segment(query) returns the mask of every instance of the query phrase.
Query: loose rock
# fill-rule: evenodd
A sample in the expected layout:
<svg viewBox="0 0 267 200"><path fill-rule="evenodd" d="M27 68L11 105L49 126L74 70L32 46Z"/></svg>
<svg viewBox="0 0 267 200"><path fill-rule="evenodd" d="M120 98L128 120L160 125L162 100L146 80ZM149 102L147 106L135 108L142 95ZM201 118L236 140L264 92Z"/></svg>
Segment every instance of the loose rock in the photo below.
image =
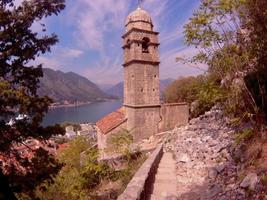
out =
<svg viewBox="0 0 267 200"><path fill-rule="evenodd" d="M170 132L170 137L168 137L165 150L168 150L171 145L174 154L175 152L178 185L177 188L178 199L183 199L187 200L192 199L211 200L246 199L239 182L238 183L237 167L232 157L234 150L230 148L234 142L232 135L235 130L229 127L229 119L223 116L223 113L217 105L208 112L197 118L190 120L189 124L183 127L176 128ZM254 188L257 182L254 175L252 178L245 181L249 183L248 186Z"/></svg>
<svg viewBox="0 0 267 200"><path fill-rule="evenodd" d="M243 188L248 188L254 191L256 186L259 181L258 177L256 173L251 173L247 175L243 180L240 185Z"/></svg>

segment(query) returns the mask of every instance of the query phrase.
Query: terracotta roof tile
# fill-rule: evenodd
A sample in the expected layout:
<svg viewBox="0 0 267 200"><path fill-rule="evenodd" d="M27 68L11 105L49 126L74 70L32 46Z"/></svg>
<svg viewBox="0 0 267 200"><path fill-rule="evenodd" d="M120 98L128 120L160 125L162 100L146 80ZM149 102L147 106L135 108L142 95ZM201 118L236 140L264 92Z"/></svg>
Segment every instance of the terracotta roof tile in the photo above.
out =
<svg viewBox="0 0 267 200"><path fill-rule="evenodd" d="M112 130L120 125L127 120L126 117L125 113L125 109L122 107L116 111L111 113L107 115L101 119L96 123L97 126L100 130L102 134L106 134Z"/></svg>
<svg viewBox="0 0 267 200"><path fill-rule="evenodd" d="M58 147L59 152L60 151L64 150L69 147L69 144L67 143L62 143L64 144L59 144Z"/></svg>

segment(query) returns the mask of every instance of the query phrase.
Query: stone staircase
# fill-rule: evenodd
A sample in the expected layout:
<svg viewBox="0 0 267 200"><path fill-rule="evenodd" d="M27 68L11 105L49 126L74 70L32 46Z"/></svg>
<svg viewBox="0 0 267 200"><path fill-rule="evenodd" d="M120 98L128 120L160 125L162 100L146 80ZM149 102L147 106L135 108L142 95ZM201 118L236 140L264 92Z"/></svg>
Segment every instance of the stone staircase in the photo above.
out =
<svg viewBox="0 0 267 200"><path fill-rule="evenodd" d="M150 197L150 200L175 200L177 199L176 194L177 185L176 174L176 163L171 152L165 152L162 157L159 164L156 175L155 174L155 179L154 183Z"/></svg>

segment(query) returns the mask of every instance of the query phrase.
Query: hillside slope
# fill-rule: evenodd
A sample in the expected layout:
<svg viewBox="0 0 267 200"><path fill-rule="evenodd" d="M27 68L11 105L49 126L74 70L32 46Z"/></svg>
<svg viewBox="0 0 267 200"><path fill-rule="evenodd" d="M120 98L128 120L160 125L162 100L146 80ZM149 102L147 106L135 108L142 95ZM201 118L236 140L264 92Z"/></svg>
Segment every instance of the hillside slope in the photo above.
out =
<svg viewBox="0 0 267 200"><path fill-rule="evenodd" d="M121 97L122 99L123 95L123 82L121 82L113 86L108 89L104 90L107 93L114 96ZM170 78L168 79L160 80L160 91L162 97L163 92L168 85L175 80Z"/></svg>
<svg viewBox="0 0 267 200"><path fill-rule="evenodd" d="M65 101L74 102L97 101L104 99L112 98L112 96L105 93L95 84L84 77L72 72L65 73L61 71L55 71L51 69L45 68L43 70L44 76L40 80L40 87L37 93L42 96L46 95L52 98L56 102L61 102Z"/></svg>

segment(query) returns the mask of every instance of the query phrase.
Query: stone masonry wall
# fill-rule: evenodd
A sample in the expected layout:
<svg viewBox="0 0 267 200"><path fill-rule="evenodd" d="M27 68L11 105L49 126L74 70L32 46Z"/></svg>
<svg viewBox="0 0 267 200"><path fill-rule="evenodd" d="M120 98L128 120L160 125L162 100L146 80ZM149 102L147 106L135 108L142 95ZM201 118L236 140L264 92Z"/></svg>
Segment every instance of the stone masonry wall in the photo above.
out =
<svg viewBox="0 0 267 200"><path fill-rule="evenodd" d="M159 56L157 44L158 44L158 40L157 35L149 33L141 32L131 32L124 40L124 45L130 44L129 45L128 47L124 49L124 62L127 63L134 59L135 60L153 61L154 62L159 61ZM142 53L142 47L141 43L144 37L145 37L149 38L150 42L149 49L149 53Z"/></svg>
<svg viewBox="0 0 267 200"><path fill-rule="evenodd" d="M162 132L166 131L171 130L177 126L184 125L188 123L189 117L189 105L186 103L175 103L173 104L162 104L160 109L161 121L159 125L159 131Z"/></svg>
<svg viewBox="0 0 267 200"><path fill-rule="evenodd" d="M143 65L145 64L133 64L130 66L125 67L124 76L125 76L124 101L125 105L159 105L159 92L160 94L159 87L159 70L158 66L154 66L149 64Z"/></svg>
<svg viewBox="0 0 267 200"><path fill-rule="evenodd" d="M142 140L142 139L146 139L155 134L158 133L158 124L160 120L159 111L160 113L160 107L133 108L127 107L126 106L127 116L128 117L127 124L127 129L133 134L134 138L134 142L138 142Z"/></svg>

